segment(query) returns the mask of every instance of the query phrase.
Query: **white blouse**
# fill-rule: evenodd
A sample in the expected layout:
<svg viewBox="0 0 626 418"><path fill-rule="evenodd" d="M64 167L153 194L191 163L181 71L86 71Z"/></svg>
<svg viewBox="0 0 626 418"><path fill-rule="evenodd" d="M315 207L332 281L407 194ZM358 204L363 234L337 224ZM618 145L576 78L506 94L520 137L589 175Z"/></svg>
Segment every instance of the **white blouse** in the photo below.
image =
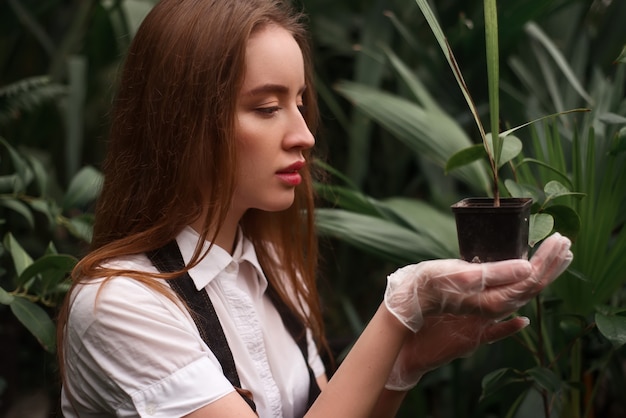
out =
<svg viewBox="0 0 626 418"><path fill-rule="evenodd" d="M62 409L65 417L179 417L190 413L235 390L223 374L220 364L202 339L189 313L166 297L131 278L115 277L102 287L101 280L78 287L73 294L65 344L66 386L62 393ZM259 264L253 245L240 234L233 256L217 246L196 266L189 273L199 291L202 287L208 292L222 326L235 361L242 387L251 391L260 417L296 417L304 414L308 398L309 376L303 356L265 292L267 280ZM158 272L145 255L138 255L112 261L109 267L150 272ZM185 262L189 263L199 237L189 226L176 238ZM326 371L309 333L309 363L315 375L319 377Z"/></svg>

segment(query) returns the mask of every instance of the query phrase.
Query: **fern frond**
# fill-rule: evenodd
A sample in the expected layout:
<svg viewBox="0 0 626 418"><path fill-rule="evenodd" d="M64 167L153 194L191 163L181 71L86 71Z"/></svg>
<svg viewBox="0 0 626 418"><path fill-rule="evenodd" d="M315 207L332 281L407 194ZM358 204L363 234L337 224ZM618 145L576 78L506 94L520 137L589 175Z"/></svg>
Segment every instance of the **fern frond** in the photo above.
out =
<svg viewBox="0 0 626 418"><path fill-rule="evenodd" d="M17 118L24 112L29 111L46 102L54 100L66 94L67 90L66 86L61 84L52 82L49 76L36 76L23 79L8 85L0 87L0 125L8 122Z"/></svg>

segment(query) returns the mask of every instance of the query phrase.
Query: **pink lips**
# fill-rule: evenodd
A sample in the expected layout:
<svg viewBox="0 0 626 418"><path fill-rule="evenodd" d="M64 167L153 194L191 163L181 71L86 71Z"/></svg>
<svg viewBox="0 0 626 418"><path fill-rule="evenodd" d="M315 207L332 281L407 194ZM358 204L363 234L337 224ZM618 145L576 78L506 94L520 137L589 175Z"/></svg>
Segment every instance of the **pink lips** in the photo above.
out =
<svg viewBox="0 0 626 418"><path fill-rule="evenodd" d="M286 168L280 170L275 173L282 181L291 186L296 186L300 184L302 180L302 178L299 172L305 165L305 161L297 161Z"/></svg>

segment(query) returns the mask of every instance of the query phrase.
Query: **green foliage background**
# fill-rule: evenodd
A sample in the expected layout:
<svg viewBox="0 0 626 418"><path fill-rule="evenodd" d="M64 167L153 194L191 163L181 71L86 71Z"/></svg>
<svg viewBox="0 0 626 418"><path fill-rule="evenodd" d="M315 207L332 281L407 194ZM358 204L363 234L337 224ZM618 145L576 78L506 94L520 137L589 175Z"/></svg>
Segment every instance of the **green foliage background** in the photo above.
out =
<svg viewBox="0 0 626 418"><path fill-rule="evenodd" d="M519 131L524 149L505 169L508 194L535 196L537 213L556 213L569 207L579 218L579 225L555 224L555 229L572 234L576 258L571 270L524 313L532 318L533 328L515 338L496 344L430 374L410 394L399 416L467 417L586 416L618 417L626 414L623 396L626 334L624 325L626 222L626 100L624 61L626 2L615 0L500 0L501 124L505 129L545 115L577 107L590 107L589 114L553 120ZM485 167L479 163L446 174L444 167L451 155L479 140L469 112L453 76L414 0L299 0L309 16L316 53L317 86L324 125L318 137L320 163L330 172L328 181L319 185L320 203L318 218L324 257L321 278L328 332L339 359L379 303L387 274L400 265L425 259L457 256L456 238L449 205L464 196L489 193ZM150 0L7 0L0 3L0 326L0 415L16 412L27 395L44 394L49 412L55 413L59 390L51 329L56 307L67 286L66 273L81 255L90 237L92 207L101 179L97 168L102 157L107 127L107 111L114 91L116 70L135 29L154 2ZM488 114L482 0L443 0L431 2L482 115ZM585 197L578 198L546 185L555 180Z"/></svg>

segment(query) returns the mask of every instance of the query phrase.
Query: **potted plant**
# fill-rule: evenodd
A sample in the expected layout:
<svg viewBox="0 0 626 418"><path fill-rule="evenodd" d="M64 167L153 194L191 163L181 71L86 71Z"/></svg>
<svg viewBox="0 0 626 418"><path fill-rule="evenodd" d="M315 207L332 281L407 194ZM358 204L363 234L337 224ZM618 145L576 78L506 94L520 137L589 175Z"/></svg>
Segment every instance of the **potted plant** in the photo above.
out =
<svg viewBox="0 0 626 418"><path fill-rule="evenodd" d="M529 228L533 199L529 197L501 197L499 171L502 166L517 156L522 151L522 142L511 134L521 128L544 118L533 121L503 132L499 129L499 68L497 0L483 0L485 23L486 55L491 133L486 133L476 107L449 45L431 9L426 0L416 0L444 53L465 98L478 128L483 143L462 150L451 157L446 166L446 172L482 158L487 158L492 180L493 197L466 198L452 205L452 210L455 215L461 258L473 262L484 262L515 258L526 258L528 254ZM538 228L543 236L535 237L533 241L538 241L546 236L552 230L553 219L549 216L538 218ZM547 116L545 118L566 113L587 110L575 109Z"/></svg>

